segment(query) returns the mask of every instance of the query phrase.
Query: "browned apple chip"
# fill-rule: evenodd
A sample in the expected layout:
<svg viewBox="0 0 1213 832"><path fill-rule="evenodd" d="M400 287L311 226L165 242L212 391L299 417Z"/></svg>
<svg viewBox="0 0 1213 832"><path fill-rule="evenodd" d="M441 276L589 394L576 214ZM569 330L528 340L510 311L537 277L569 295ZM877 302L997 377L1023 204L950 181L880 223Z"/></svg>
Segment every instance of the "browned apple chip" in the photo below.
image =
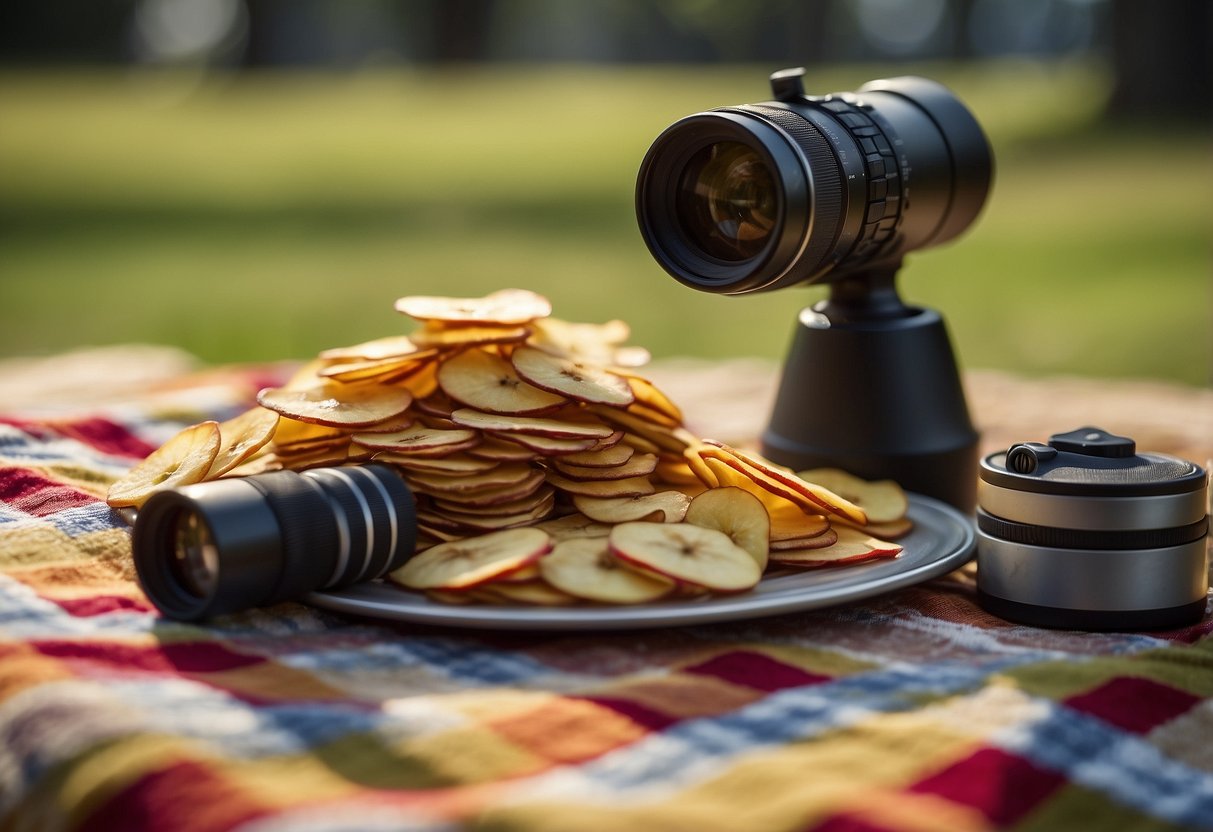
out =
<svg viewBox="0 0 1213 832"><path fill-rule="evenodd" d="M395 305L397 311L421 321L438 321L460 324L526 324L536 319L545 318L551 314L551 304L547 299L533 292L517 289L505 289L480 298L465 298L422 296L411 296L398 299Z"/></svg>
<svg viewBox="0 0 1213 832"><path fill-rule="evenodd" d="M262 406L297 421L336 427L357 427L373 425L405 413L412 401L412 395L406 390L394 387L351 385L330 382L303 388L267 388L258 393L257 400Z"/></svg>
<svg viewBox="0 0 1213 832"><path fill-rule="evenodd" d="M221 448L221 438L218 422L206 421L184 429L134 467L110 486L106 502L112 507L140 506L155 492L202 481L206 476Z"/></svg>
<svg viewBox="0 0 1213 832"><path fill-rule="evenodd" d="M438 383L442 390L455 401L487 413L526 415L550 411L566 403L566 398L535 387L522 380L509 362L497 355L473 348L459 354L443 363L437 372Z"/></svg>
<svg viewBox="0 0 1213 832"><path fill-rule="evenodd" d="M558 439L587 439L600 440L610 436L615 432L612 428L600 422L586 420L574 422L551 418L504 415L484 412L469 408L455 410L451 415L452 421L469 428L495 433L522 433Z"/></svg>
<svg viewBox="0 0 1213 832"><path fill-rule="evenodd" d="M207 478L212 479L221 476L236 467L249 458L270 441L274 435L279 419L278 413L257 407L246 411L242 414L219 424L221 440L220 448L207 473Z"/></svg>
<svg viewBox="0 0 1213 832"><path fill-rule="evenodd" d="M626 406L633 402L634 396L627 380L594 364L572 358L559 357L532 347L520 347L512 353L511 362L520 376L534 386L582 402L619 406Z"/></svg>
<svg viewBox="0 0 1213 832"><path fill-rule="evenodd" d="M412 338L419 346L443 349L494 344L516 343L524 341L531 333L530 328L523 326L443 326L428 322L421 330L413 333Z"/></svg>

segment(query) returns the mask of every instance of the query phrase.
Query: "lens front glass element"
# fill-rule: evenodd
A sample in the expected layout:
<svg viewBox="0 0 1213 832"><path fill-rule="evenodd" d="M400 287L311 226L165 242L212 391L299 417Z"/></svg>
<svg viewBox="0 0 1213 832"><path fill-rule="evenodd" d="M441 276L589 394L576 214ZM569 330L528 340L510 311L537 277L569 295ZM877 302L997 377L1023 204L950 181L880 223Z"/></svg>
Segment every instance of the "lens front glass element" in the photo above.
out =
<svg viewBox="0 0 1213 832"><path fill-rule="evenodd" d="M177 515L173 532L173 554L169 565L172 578L178 587L187 594L200 599L209 598L218 585L219 556L217 548L208 528L194 511L182 511Z"/></svg>
<svg viewBox="0 0 1213 832"><path fill-rule="evenodd" d="M681 175L676 196L676 210L685 238L704 253L719 260L737 262L748 260L761 252L769 241L777 219L778 195L770 169L757 152L745 144L731 141L722 141L704 147L691 156Z"/></svg>

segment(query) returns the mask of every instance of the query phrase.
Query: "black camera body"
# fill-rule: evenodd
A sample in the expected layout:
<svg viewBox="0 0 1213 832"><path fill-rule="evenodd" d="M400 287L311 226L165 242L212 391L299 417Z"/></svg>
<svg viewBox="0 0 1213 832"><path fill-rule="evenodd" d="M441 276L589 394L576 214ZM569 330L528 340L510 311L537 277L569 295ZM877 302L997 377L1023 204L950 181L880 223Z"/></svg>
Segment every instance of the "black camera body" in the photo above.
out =
<svg viewBox="0 0 1213 832"><path fill-rule="evenodd" d="M870 82L855 92L813 97L804 93L802 68L772 74L774 101L719 109L687 116L657 137L640 167L635 201L641 233L654 258L672 277L697 290L734 295L804 284L830 284L830 298L801 312L769 427L762 438L766 455L795 469L836 465L868 478L893 477L909 488L971 511L976 501L977 444L946 329L938 313L902 304L894 280L906 253L952 240L976 221L989 192L994 166L989 144L974 116L948 89L931 80L909 77Z"/></svg>

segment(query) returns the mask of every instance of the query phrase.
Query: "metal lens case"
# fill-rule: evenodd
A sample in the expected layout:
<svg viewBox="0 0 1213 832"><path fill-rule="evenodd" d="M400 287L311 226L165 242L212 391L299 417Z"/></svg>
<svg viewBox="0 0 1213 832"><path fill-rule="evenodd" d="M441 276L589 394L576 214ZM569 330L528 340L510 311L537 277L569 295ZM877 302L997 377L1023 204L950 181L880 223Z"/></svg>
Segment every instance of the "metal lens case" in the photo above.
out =
<svg viewBox="0 0 1213 832"><path fill-rule="evenodd" d="M1208 475L1200 466L1171 456L1136 452L1135 441L1095 428L1084 428L1052 436L1047 444L1024 443L982 459L978 492L978 599L988 611L1010 620L1043 627L1094 630L1162 629L1195 623L1204 615L1207 589Z"/></svg>

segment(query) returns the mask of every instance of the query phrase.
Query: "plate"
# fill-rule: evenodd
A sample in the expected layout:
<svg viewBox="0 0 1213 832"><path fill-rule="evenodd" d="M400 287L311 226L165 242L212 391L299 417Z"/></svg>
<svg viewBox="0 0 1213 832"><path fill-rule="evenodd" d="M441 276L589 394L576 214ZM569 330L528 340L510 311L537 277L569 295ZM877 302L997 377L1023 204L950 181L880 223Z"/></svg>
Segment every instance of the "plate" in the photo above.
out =
<svg viewBox="0 0 1213 832"><path fill-rule="evenodd" d="M916 528L900 541L905 550L895 559L873 561L865 564L784 573L764 578L756 588L738 595L624 606L546 607L457 606L438 603L378 581L352 586L339 591L311 593L303 599L310 604L339 612L439 626L542 631L615 630L677 626L735 621L793 612L820 609L879 595L947 574L968 562L975 552L975 536L972 521L953 507L923 495L909 494L909 515Z"/></svg>

